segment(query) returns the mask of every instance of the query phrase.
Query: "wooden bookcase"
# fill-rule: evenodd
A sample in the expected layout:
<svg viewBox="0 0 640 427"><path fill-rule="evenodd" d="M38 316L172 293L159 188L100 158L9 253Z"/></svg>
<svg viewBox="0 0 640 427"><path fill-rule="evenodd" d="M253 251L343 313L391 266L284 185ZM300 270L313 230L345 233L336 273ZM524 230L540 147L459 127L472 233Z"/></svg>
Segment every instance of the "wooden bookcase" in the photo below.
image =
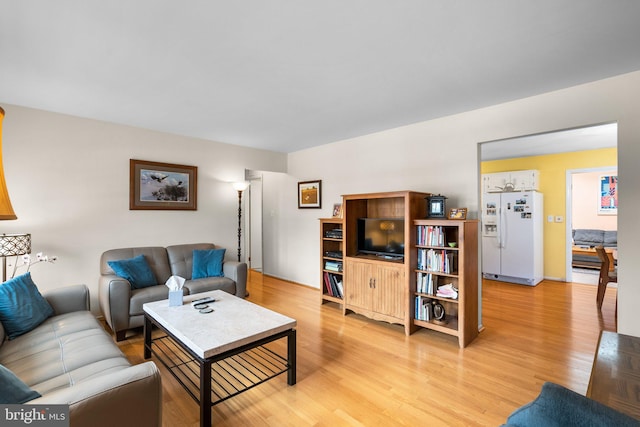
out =
<svg viewBox="0 0 640 427"><path fill-rule="evenodd" d="M417 263L413 274L415 286L412 290L414 294L412 301L413 325L430 329L458 337L459 347L464 348L478 336L478 220L433 220L423 219L413 221L417 241L413 250L416 254ZM457 299L437 295L438 286L450 284L457 289ZM438 304L444 308L445 316L441 320L436 319L434 307Z"/></svg>
<svg viewBox="0 0 640 427"><path fill-rule="evenodd" d="M403 325L407 336L416 328L413 324L413 298L412 289L415 289L415 276L414 271L416 263L415 236L413 220L426 217L426 198L430 194L410 191L389 192L347 195L343 195L344 233L344 312L351 311L373 319ZM363 218L380 219L403 219L404 247L393 257L359 253L358 246L358 220Z"/></svg>
<svg viewBox="0 0 640 427"><path fill-rule="evenodd" d="M339 292L344 289L343 271L340 267L337 272L333 269L327 269L327 262L330 265L343 265L343 256L338 254L343 253L343 235L341 231L343 222L341 218L328 218L324 219L320 219L320 241L321 243L320 264L321 278L320 276L321 292L321 304L327 301L336 302L343 305L344 297ZM336 291L338 281L343 286Z"/></svg>

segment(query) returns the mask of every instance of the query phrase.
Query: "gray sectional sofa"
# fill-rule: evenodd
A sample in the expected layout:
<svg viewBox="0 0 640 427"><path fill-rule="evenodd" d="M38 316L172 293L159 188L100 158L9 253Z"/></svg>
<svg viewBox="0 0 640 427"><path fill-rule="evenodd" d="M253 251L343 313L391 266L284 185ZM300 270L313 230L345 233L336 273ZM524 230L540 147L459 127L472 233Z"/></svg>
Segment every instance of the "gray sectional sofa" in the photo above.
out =
<svg viewBox="0 0 640 427"><path fill-rule="evenodd" d="M198 243L159 247L143 247L112 249L103 253L100 260L99 303L107 323L116 335L116 341L124 340L127 330L143 326L143 304L168 298L168 287L164 284L173 275L186 279L183 289L184 295L216 290L222 290L242 298L246 297L247 263L225 260L222 265L223 277L209 277L192 279L193 250L205 251L220 248L210 243ZM142 254L155 278L154 285L137 289L127 280L117 275L109 264L109 261L131 259Z"/></svg>
<svg viewBox="0 0 640 427"><path fill-rule="evenodd" d="M147 362L132 366L99 322L89 310L89 291L85 285L75 285L53 290L43 295L53 310L53 315L30 331L10 340L5 340L5 329L0 323L0 363L41 396L27 402L27 404L50 405L54 404L69 405L70 425L93 427L160 426L162 415L162 389L159 371L153 362Z"/></svg>

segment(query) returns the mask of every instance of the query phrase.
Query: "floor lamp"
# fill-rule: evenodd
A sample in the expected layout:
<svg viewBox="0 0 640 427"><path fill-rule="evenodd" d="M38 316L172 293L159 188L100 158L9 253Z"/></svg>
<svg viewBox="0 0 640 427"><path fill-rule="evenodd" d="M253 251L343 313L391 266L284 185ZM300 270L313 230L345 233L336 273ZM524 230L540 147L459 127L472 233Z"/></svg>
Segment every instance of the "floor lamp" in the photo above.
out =
<svg viewBox="0 0 640 427"><path fill-rule="evenodd" d="M243 191L247 189L250 183L244 182L238 182L233 184L233 188L237 191L238 195L238 247L237 258L239 263L241 260L241 242L242 226L241 228L242 222L241 223L242 215L242 195Z"/></svg>
<svg viewBox="0 0 640 427"><path fill-rule="evenodd" d="M13 256L23 255L31 252L31 242L29 234L4 234L0 236L0 257L2 257L3 275L3 282L6 281L6 257ZM2 123L6 112L0 107L0 220L15 220L17 217L12 207L5 181L2 158Z"/></svg>

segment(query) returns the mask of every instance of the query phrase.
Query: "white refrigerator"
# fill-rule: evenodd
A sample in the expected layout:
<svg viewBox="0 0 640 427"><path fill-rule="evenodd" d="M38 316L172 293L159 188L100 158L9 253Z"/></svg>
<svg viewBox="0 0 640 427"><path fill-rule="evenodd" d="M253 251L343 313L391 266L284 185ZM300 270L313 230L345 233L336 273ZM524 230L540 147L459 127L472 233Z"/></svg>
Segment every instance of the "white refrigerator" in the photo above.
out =
<svg viewBox="0 0 640 427"><path fill-rule="evenodd" d="M484 193L482 200L482 272L484 278L532 286L537 285L543 278L543 199L542 194L536 191L522 191L520 192Z"/></svg>

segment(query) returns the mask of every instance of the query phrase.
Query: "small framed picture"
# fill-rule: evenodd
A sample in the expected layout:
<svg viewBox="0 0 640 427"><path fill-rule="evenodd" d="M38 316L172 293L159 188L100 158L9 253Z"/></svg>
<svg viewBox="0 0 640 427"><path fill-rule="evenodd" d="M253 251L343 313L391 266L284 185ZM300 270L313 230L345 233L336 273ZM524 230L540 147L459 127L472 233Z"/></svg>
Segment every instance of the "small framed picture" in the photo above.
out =
<svg viewBox="0 0 640 427"><path fill-rule="evenodd" d="M196 198L197 192L197 167L182 165L130 159L130 210L197 210Z"/></svg>
<svg viewBox="0 0 640 427"><path fill-rule="evenodd" d="M451 219L465 220L467 215L467 208L451 208L449 212L448 218Z"/></svg>
<svg viewBox="0 0 640 427"><path fill-rule="evenodd" d="M334 204L333 209L333 218L342 218L342 204L338 203L339 204Z"/></svg>
<svg viewBox="0 0 640 427"><path fill-rule="evenodd" d="M298 182L298 208L321 208L321 180Z"/></svg>

